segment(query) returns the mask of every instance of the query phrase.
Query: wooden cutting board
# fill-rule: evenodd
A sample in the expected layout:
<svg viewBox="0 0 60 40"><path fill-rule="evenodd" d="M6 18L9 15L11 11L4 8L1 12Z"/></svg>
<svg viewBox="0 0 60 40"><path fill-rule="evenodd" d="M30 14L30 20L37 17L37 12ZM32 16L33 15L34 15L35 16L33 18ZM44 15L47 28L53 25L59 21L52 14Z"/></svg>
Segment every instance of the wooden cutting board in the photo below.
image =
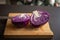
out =
<svg viewBox="0 0 60 40"><path fill-rule="evenodd" d="M46 23L38 28L31 28L30 24L28 24L26 28L17 28L11 23L11 19L8 19L6 25L6 27L4 33L4 37L7 38L52 38L53 37L53 33L50 28L49 23L49 22ZM22 13L9 13L9 17L12 17L20 14ZM29 15L31 15L31 13L26 13Z"/></svg>

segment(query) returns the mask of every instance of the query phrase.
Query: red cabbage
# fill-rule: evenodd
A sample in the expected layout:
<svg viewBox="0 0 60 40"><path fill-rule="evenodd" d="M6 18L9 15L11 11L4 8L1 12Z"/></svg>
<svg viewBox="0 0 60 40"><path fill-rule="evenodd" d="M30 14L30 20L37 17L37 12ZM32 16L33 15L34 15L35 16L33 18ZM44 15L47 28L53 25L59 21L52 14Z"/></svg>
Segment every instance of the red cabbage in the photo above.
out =
<svg viewBox="0 0 60 40"><path fill-rule="evenodd" d="M30 16L26 14L23 14L15 16L11 19L13 24L18 26L25 25L23 26L27 25L30 19Z"/></svg>
<svg viewBox="0 0 60 40"><path fill-rule="evenodd" d="M30 21L32 25L37 27L38 26L45 24L49 19L49 15L50 16L48 12L44 11L41 11L37 10L32 12L34 13L31 15L31 17Z"/></svg>

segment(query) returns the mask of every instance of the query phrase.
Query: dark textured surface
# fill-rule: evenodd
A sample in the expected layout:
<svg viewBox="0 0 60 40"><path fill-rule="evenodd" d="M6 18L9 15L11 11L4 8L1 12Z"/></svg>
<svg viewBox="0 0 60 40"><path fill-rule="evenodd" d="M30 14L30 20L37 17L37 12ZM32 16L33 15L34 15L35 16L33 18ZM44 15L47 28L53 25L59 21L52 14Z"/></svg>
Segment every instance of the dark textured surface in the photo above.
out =
<svg viewBox="0 0 60 40"><path fill-rule="evenodd" d="M54 36L53 39L50 40L60 40L60 8L52 7L45 7L41 6L43 7L37 6L23 6L19 5L21 6L13 5L8 6L10 5L0 5L0 16L9 16L7 15L11 12L32 12L32 11L37 9L40 10L40 9L48 11L50 14L50 21L49 19L50 26L53 32L54 32ZM0 18L0 33L1 39L3 34L5 28L6 20L7 19L1 20Z"/></svg>

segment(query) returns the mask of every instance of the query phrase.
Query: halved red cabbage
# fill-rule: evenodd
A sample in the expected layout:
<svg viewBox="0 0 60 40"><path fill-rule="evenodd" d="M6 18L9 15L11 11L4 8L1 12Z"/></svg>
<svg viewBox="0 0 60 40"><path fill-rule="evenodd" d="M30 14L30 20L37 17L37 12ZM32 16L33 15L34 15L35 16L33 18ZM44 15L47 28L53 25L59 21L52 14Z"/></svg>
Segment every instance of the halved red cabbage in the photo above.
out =
<svg viewBox="0 0 60 40"><path fill-rule="evenodd" d="M48 12L44 11L35 10L34 12L33 10L33 15L32 13L30 21L33 26L39 26L44 24L49 20L49 16L50 16Z"/></svg>
<svg viewBox="0 0 60 40"><path fill-rule="evenodd" d="M30 16L26 14L21 14L16 16L15 16L11 19L13 24L14 24L18 26L25 25L27 25L28 21L29 23L30 17Z"/></svg>

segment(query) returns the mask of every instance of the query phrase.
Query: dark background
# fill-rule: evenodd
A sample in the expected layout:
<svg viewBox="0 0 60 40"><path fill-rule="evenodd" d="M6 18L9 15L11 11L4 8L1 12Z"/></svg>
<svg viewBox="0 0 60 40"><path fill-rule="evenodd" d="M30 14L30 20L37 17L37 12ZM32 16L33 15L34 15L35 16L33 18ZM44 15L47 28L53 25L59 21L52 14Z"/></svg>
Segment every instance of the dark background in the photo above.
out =
<svg viewBox="0 0 60 40"><path fill-rule="evenodd" d="M50 27L54 34L54 37L50 40L60 40L60 8L54 7L50 7L44 6L46 7L42 6L26 6L18 5L20 6L14 5L0 5L0 16L9 16L7 15L11 12L32 12L32 11L37 9L40 10L45 10L49 12L50 14L50 20L49 21ZM3 39L3 35L5 27L5 26L7 19L0 19L0 39ZM18 40L17 38L16 40ZM38 39L39 39L39 38L38 37ZM13 39L12 38L12 40L13 40ZM34 40L34 39L33 38L33 40Z"/></svg>

